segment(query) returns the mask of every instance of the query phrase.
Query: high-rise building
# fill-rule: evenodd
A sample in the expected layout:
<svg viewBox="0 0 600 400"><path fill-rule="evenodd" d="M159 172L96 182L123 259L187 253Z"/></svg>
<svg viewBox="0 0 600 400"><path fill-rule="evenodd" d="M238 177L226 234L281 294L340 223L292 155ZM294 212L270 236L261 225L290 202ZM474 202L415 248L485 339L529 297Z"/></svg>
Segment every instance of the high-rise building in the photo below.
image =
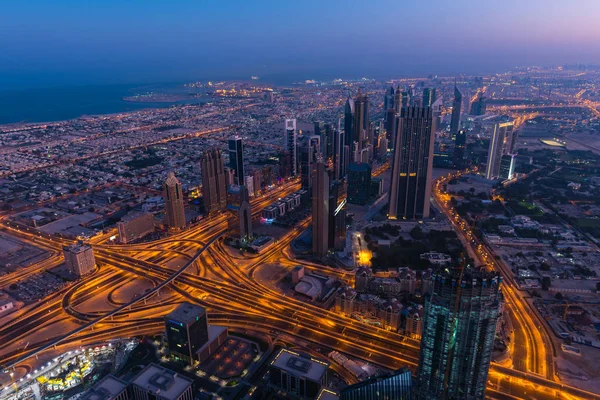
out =
<svg viewBox="0 0 600 400"><path fill-rule="evenodd" d="M243 142L241 137L235 137L230 139L228 143L229 155L229 164L230 168L234 170L235 174L235 178L234 183L238 185L244 185L245 174L244 169Z"/></svg>
<svg viewBox="0 0 600 400"><path fill-rule="evenodd" d="M384 111L391 109L393 110L394 108L395 92L393 86L390 86L386 91L384 97Z"/></svg>
<svg viewBox="0 0 600 400"><path fill-rule="evenodd" d="M498 179L500 172L500 167L502 155L507 154L511 146L507 139L508 134L512 139L512 134L514 125L512 121L507 122L503 122L495 123L492 129L488 151L488 155L486 171L486 179Z"/></svg>
<svg viewBox="0 0 600 400"><path fill-rule="evenodd" d="M467 130L459 130L455 136L454 140L453 161L456 168L461 168L464 164Z"/></svg>
<svg viewBox="0 0 600 400"><path fill-rule="evenodd" d="M318 258L326 256L328 252L329 230L329 176L324 164L320 161L316 166L315 172L313 178L312 209L312 243L313 255Z"/></svg>
<svg viewBox="0 0 600 400"><path fill-rule="evenodd" d="M395 132L396 112L392 109L388 109L385 113L385 126L386 136L388 143L388 147L392 150L394 145L395 139Z"/></svg>
<svg viewBox="0 0 600 400"><path fill-rule="evenodd" d="M297 153L301 179L301 188L307 190L310 195L312 189L312 179L317 162L320 154L319 150L320 146L320 137L315 135L309 136L303 135L298 142L298 146Z"/></svg>
<svg viewBox="0 0 600 400"><path fill-rule="evenodd" d="M401 108L410 106L411 104L411 93L410 89L407 90L402 92L401 95Z"/></svg>
<svg viewBox="0 0 600 400"><path fill-rule="evenodd" d="M191 365L197 357L196 353L209 341L209 336L208 319L206 311L203 307L189 303L182 303L173 311L165 316L165 325L166 339L170 356L175 359L179 359Z"/></svg>
<svg viewBox="0 0 600 400"><path fill-rule="evenodd" d="M314 122L314 135L319 137L319 141L320 145L319 152L322 155L323 159L327 159L329 156L329 150L330 144L328 138L329 138L328 134L328 130L332 130L329 124L326 124L322 121Z"/></svg>
<svg viewBox="0 0 600 400"><path fill-rule="evenodd" d="M63 247L63 253L66 266L69 271L79 277L90 274L94 269L96 264L92 246L79 242L75 244Z"/></svg>
<svg viewBox="0 0 600 400"><path fill-rule="evenodd" d="M340 181L335 181L330 185L329 196L329 217L328 236L329 234L328 243L329 249L333 249L336 251L342 251L345 245L346 227L346 209L345 211L346 200L341 198L343 186Z"/></svg>
<svg viewBox="0 0 600 400"><path fill-rule="evenodd" d="M156 364L152 363L147 366L137 375L133 379L131 383L133 400L194 400L193 384L193 380L180 373L165 368Z"/></svg>
<svg viewBox="0 0 600 400"><path fill-rule="evenodd" d="M480 93L477 98L471 105L471 115L480 116L485 114L486 112L486 108L485 97L484 99L483 93Z"/></svg>
<svg viewBox="0 0 600 400"><path fill-rule="evenodd" d="M123 217L121 221L117 222L117 227L119 235L119 243L125 244L142 237L149 233L154 231L154 216L148 212L131 212Z"/></svg>
<svg viewBox="0 0 600 400"><path fill-rule="evenodd" d="M354 101L354 118L352 124L353 129L352 138L352 143L356 143L358 154L362 154L362 151L370 140L370 131L369 108L369 99L367 95L362 93L360 88ZM355 162L360 160L354 159Z"/></svg>
<svg viewBox="0 0 600 400"><path fill-rule="evenodd" d="M340 128L341 119L338 123L338 129L331 129L332 141L331 152L330 156L332 160L334 176L334 179L338 180L342 179L345 174L344 157L344 132Z"/></svg>
<svg viewBox="0 0 600 400"><path fill-rule="evenodd" d="M285 129L284 146L286 150L290 156L290 176L297 176L297 140L296 119L285 119Z"/></svg>
<svg viewBox="0 0 600 400"><path fill-rule="evenodd" d="M450 126L450 133L453 137L457 134L460 128L461 112L463 98L462 94L459 90L455 84L454 89L454 100L452 104L452 110Z"/></svg>
<svg viewBox="0 0 600 400"><path fill-rule="evenodd" d="M398 370L390 374L377 376L370 378L366 380L349 386L341 390L339 398L342 400L413 400L413 388L411 371L406 367Z"/></svg>
<svg viewBox="0 0 600 400"><path fill-rule="evenodd" d="M436 89L434 88L426 88L423 90L422 107L430 107L432 106L436 99Z"/></svg>
<svg viewBox="0 0 600 400"><path fill-rule="evenodd" d="M515 147L518 136L514 128L514 121L510 120L502 124L502 126L505 130L504 138L504 142L502 152L503 155L514 154Z"/></svg>
<svg viewBox="0 0 600 400"><path fill-rule="evenodd" d="M507 179L509 180L513 178L515 165L515 156L511 154L502 155L500 164L499 175L499 179Z"/></svg>
<svg viewBox="0 0 600 400"><path fill-rule="evenodd" d="M366 163L351 163L348 168L347 183L347 203L363 205L367 204L370 197L371 185L371 166Z"/></svg>
<svg viewBox="0 0 600 400"><path fill-rule="evenodd" d="M242 242L247 241L251 238L253 233L252 228L252 222L251 205L250 205L248 188L244 185L231 185L228 189L228 195L229 199L227 208L232 211L236 217L232 224L237 224L237 226L233 225L229 226L231 230L235 230L239 229L239 237Z"/></svg>
<svg viewBox="0 0 600 400"><path fill-rule="evenodd" d="M269 381L268 385L271 390L282 391L286 393L285 397L297 400L311 400L316 399L322 387L327 387L329 363L306 354L301 353L283 348L277 354L271 362L269 366Z"/></svg>
<svg viewBox="0 0 600 400"><path fill-rule="evenodd" d="M186 224L184 209L183 194L181 184L172 171L168 175L168 176L163 186L163 194L165 203L166 221L166 225L171 229L181 229L185 228Z"/></svg>
<svg viewBox="0 0 600 400"><path fill-rule="evenodd" d="M422 336L417 377L417 397L424 400L447 399L484 399L488 373L496 330L503 299L500 287L501 277L496 274L465 267L451 270L441 269L433 274L431 294L426 295Z"/></svg>
<svg viewBox="0 0 600 400"><path fill-rule="evenodd" d="M204 152L200 160L202 180L202 186L205 208L208 214L213 214L218 212L224 210L227 204L227 189L224 165L220 150L215 149L209 149Z"/></svg>
<svg viewBox="0 0 600 400"><path fill-rule="evenodd" d="M430 206L431 183L433 156L433 144L432 117L433 113L431 107L403 107L397 119L396 126L397 131L395 149L392 167L392 176L390 188L390 196L388 218L393 219L409 219L428 218Z"/></svg>

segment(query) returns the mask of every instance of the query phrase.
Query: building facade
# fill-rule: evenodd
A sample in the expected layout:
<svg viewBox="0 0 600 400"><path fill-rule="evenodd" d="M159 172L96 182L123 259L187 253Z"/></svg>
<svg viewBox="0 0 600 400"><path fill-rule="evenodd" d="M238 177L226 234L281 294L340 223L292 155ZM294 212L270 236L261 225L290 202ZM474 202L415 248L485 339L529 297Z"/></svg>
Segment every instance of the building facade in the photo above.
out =
<svg viewBox="0 0 600 400"><path fill-rule="evenodd" d="M171 229L184 229L186 225L182 187L179 181L175 176L173 172L169 172L167 179L163 186L163 193L165 204L165 214L166 212L165 220L167 227Z"/></svg>
<svg viewBox="0 0 600 400"><path fill-rule="evenodd" d="M392 178L389 193L390 197L388 219L416 219L429 217L431 189L431 178L433 158L432 108L428 107L424 108L418 107L403 107L397 119L397 128L395 149L392 167Z"/></svg>
<svg viewBox="0 0 600 400"><path fill-rule="evenodd" d="M441 269L432 275L432 293L425 299L424 322L417 378L418 386L417 391L419 399L433 400L442 398L471 400L484 399L496 328L500 316L502 293L500 289L501 277L495 274L477 270L456 268L449 271Z"/></svg>
<svg viewBox="0 0 600 400"><path fill-rule="evenodd" d="M347 184L347 202L353 204L365 205L369 201L371 190L371 166L366 163L350 163L348 167Z"/></svg>
<svg viewBox="0 0 600 400"><path fill-rule="evenodd" d="M312 245L313 255L318 258L326 256L328 252L329 234L329 176L324 163L320 162L316 164L316 170L313 179L312 208Z"/></svg>
<svg viewBox="0 0 600 400"><path fill-rule="evenodd" d="M125 244L142 237L149 233L154 231L154 216L148 212L133 212L125 216L117 223L117 227L119 235L119 243Z"/></svg>
<svg viewBox="0 0 600 400"><path fill-rule="evenodd" d="M406 367L398 370L388 375L376 376L342 389L340 393L340 400L413 400L413 388L411 371Z"/></svg>
<svg viewBox="0 0 600 400"><path fill-rule="evenodd" d="M165 316L165 323L166 341L169 349L169 353L172 358L183 361L191 365L197 357L196 354L209 340L208 321L206 310L202 307L188 303L182 303L173 311L169 314Z"/></svg>
<svg viewBox="0 0 600 400"><path fill-rule="evenodd" d="M72 273L79 277L87 275L93 272L95 268L95 259L92 247L81 242L68 246L64 246L63 249L64 258L67 269Z"/></svg>
<svg viewBox="0 0 600 400"><path fill-rule="evenodd" d="M244 185L245 174L244 167L243 140L239 137L236 137L229 139L228 143L229 157L229 164L230 168L234 171L234 183L238 185Z"/></svg>
<svg viewBox="0 0 600 400"><path fill-rule="evenodd" d="M202 185L205 207L206 211L209 215L213 215L218 212L224 210L227 204L227 187L224 163L220 151L216 149L209 149L204 152L200 161L201 165Z"/></svg>

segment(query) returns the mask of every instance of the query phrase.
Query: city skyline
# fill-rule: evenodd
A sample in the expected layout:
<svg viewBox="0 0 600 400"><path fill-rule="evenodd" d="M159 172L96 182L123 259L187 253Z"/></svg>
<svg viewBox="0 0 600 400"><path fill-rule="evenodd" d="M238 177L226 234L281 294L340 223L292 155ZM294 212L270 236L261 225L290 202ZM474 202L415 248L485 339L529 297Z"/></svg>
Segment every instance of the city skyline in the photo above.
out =
<svg viewBox="0 0 600 400"><path fill-rule="evenodd" d="M405 4L391 1L379 1L373 4L338 2L293 4L268 1L249 3L238 1L231 4L204 3L182 1L175 4L107 1L86 4L64 0L50 4L35 0L29 4L14 2L4 8L0 21L4 34L0 36L0 43L4 50L0 57L0 89L91 84L167 82L195 79L221 79L257 76L285 77L297 80L345 76L390 77L396 75L480 73L490 73L525 65L561 65L567 63L600 64L600 56L595 45L600 38L594 16L600 14L600 5L592 0L579 0L574 4L558 1L498 2L456 1L451 4L441 1ZM384 34L396 28L397 14L409 16L403 22L404 41L393 41L394 36ZM349 46L360 46L366 54L350 63ZM438 20L429 30L418 29L423 19ZM350 28L358 24L368 29L369 35L361 35ZM319 66L307 66L302 60L319 58ZM458 19L469 22L457 29L453 22ZM372 63L373 58L387 58L385 63ZM220 40L213 40L216 32ZM436 54L435 61L429 55Z"/></svg>

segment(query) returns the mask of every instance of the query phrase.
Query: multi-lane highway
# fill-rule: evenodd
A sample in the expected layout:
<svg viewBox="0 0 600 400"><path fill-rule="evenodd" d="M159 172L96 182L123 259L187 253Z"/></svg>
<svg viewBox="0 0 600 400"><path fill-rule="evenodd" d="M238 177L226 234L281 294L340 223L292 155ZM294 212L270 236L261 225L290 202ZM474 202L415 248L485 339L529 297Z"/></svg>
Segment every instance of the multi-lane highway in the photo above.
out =
<svg viewBox="0 0 600 400"><path fill-rule="evenodd" d="M415 367L418 360L419 342L413 339L358 322L293 298L284 296L276 290L253 279L253 271L261 265L286 258L284 251L301 230L293 230L262 254L245 257L230 254L218 238L227 228L227 215L201 221L198 225L170 237L149 243L128 245L95 244L95 252L100 268L95 274L43 301L40 305L23 311L10 327L0 330L0 340L13 340L14 346L0 354L0 363L10 368L27 364L35 354L43 356L46 350L67 348L110 338L160 333L163 328L160 318L182 300L191 301L209 308L212 322L232 327L275 335L283 333L322 348L335 350L391 368L406 366ZM517 370L493 364L490 376L490 395L494 398L530 398L532 393L538 398L553 398L561 391L577 398L600 398L595 395L554 381L545 362L548 352L540 350L533 343L540 343L538 335L543 339L525 306L521 305L515 311L518 329L523 330L524 350L528 360ZM99 296L109 297L116 287L133 279L149 280L154 287L148 294L121 305L106 303L110 310L92 309L87 301ZM65 240L45 236L5 224L5 229L25 240L32 240L59 251ZM291 183L253 202L254 212L296 188L298 183ZM518 295L506 289L508 299L514 305L520 305ZM183 262L183 266L177 270L169 266L171 261ZM31 329L36 325L44 328L32 336ZM344 280L345 272L331 270ZM301 228L310 225L310 218L301 223ZM460 223L454 219L455 227L460 231ZM307 269L316 269L312 264L306 264ZM59 327L66 327L68 332L60 332ZM18 346L22 342L27 342L27 346Z"/></svg>

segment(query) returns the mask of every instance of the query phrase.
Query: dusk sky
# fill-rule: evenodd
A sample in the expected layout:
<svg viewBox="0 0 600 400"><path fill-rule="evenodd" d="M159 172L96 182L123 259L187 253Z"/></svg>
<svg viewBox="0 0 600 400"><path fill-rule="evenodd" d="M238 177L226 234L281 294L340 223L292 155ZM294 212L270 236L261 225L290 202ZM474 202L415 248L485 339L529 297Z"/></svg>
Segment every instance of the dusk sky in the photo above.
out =
<svg viewBox="0 0 600 400"><path fill-rule="evenodd" d="M3 2L0 18L0 88L11 88L76 84L130 83L195 79L260 76L276 76L298 78L423 75L431 73L448 74L504 71L518 65L547 65L569 63L600 63L600 0L440 0L418 1L391 0L219 1L198 0L188 1L74 1L20 0Z"/></svg>

